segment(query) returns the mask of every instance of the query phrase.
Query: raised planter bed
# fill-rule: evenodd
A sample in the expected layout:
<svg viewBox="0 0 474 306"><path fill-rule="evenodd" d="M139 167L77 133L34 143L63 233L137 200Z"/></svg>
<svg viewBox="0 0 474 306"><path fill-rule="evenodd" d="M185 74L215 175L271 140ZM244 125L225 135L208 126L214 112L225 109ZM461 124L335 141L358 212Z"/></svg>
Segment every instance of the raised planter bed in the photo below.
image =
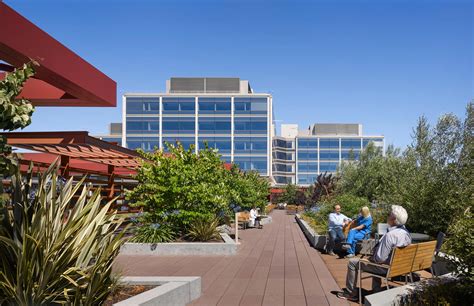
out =
<svg viewBox="0 0 474 306"><path fill-rule="evenodd" d="M127 285L131 286L135 285L158 286L154 288L146 291L135 296L114 304L116 306L165 306L169 305L184 306L201 296L201 277L125 277L120 280L121 285Z"/></svg>
<svg viewBox="0 0 474 306"><path fill-rule="evenodd" d="M307 222L302 219L299 214L295 214L295 218L300 227L310 243L313 247L320 250L324 250L327 241L327 237L324 233L324 235L320 235L315 232L313 228L308 225Z"/></svg>
<svg viewBox="0 0 474 306"><path fill-rule="evenodd" d="M221 235L223 242L181 242L159 243L125 243L120 250L120 255L143 255L166 256L177 256L182 255L186 256L193 255L235 255L237 252L237 245L233 239L228 235L222 232Z"/></svg>

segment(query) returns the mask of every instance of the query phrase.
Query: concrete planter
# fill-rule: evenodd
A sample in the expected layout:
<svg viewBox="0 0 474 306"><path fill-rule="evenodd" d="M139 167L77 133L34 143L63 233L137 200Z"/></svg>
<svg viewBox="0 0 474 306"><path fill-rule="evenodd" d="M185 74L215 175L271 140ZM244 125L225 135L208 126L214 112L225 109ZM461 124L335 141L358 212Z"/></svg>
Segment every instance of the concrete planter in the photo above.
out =
<svg viewBox="0 0 474 306"><path fill-rule="evenodd" d="M327 240L327 236L325 235L320 235L315 232L307 223L307 222L302 219L299 214L295 214L295 218L300 227L310 243L313 247L320 250L324 250Z"/></svg>
<svg viewBox="0 0 474 306"><path fill-rule="evenodd" d="M201 277L123 277L120 282L123 285L159 285L159 287L154 288L130 298L114 304L116 306L170 306L168 305L184 306L201 296Z"/></svg>
<svg viewBox="0 0 474 306"><path fill-rule="evenodd" d="M223 242L211 242L207 243L195 242L155 243L125 243L120 250L120 255L142 255L165 256L177 256L181 255L185 256L194 255L235 255L237 252L237 245L233 239L228 235L222 232L221 235Z"/></svg>

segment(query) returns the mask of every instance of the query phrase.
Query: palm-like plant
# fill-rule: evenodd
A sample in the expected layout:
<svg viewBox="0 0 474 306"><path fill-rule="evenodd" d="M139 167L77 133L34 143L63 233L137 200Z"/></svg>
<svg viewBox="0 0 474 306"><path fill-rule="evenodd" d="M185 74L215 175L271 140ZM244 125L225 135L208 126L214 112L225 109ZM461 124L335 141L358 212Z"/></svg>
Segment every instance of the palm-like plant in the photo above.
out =
<svg viewBox="0 0 474 306"><path fill-rule="evenodd" d="M199 219L194 221L191 225L188 233L186 236L194 241L199 241L203 242L216 239L220 239L221 237L217 228L220 220L217 218L208 219L210 218Z"/></svg>
<svg viewBox="0 0 474 306"><path fill-rule="evenodd" d="M82 305L101 304L107 297L115 285L115 279L112 274L112 264L124 241L123 232L119 230L123 220L117 218L116 212L108 213L111 202L101 206L99 189L89 197L87 188L82 186L83 180L74 185L72 178L61 188L57 189L58 173L58 163L54 163L44 174L38 176L37 186L33 192L33 174L31 168L23 178L18 171L12 180L13 190L12 200L13 212L5 211L5 217L0 228L0 305L57 305L61 304Z"/></svg>

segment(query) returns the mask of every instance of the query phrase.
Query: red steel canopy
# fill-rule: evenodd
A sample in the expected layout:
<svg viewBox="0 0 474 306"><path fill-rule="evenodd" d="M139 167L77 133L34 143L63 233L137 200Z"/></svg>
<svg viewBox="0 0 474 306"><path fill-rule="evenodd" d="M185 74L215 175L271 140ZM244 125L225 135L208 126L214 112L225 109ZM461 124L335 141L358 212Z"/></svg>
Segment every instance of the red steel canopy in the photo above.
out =
<svg viewBox="0 0 474 306"><path fill-rule="evenodd" d="M0 0L0 71L12 71L15 67L19 67L33 59L39 63L34 78L27 81L20 96L30 100L35 106L99 106L116 107L116 83L100 71L32 23L16 12ZM4 74L0 72L0 81ZM1 61L8 63L4 65Z"/></svg>

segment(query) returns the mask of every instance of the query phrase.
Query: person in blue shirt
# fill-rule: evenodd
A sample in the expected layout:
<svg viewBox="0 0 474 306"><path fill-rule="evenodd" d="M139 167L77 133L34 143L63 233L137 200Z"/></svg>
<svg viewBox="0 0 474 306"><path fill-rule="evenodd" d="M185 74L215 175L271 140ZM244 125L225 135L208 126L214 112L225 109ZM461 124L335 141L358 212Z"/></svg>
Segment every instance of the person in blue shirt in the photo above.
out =
<svg viewBox="0 0 474 306"><path fill-rule="evenodd" d="M344 226L352 220L340 212L341 208L339 204L334 205L334 212L329 214L328 235L329 237L326 249L327 254L335 256L333 251L336 240L344 241L345 237L343 231Z"/></svg>
<svg viewBox="0 0 474 306"><path fill-rule="evenodd" d="M360 213L356 221L357 226L353 228L349 231L346 243L343 247L348 253L347 258L351 258L355 256L355 250L357 242L364 239L368 233L370 236L372 222L372 218L368 207L365 206L361 208Z"/></svg>

